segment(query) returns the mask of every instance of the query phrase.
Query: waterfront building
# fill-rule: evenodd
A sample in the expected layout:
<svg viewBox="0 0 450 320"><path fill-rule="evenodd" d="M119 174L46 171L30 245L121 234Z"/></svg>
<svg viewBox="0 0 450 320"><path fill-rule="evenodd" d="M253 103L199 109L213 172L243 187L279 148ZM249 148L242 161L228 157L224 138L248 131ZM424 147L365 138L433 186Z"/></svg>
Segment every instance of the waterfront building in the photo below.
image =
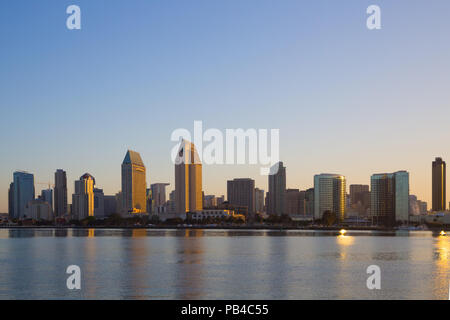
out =
<svg viewBox="0 0 450 320"><path fill-rule="evenodd" d="M281 215L285 213L285 204L286 182L286 169L283 165L283 162L279 162L271 168L270 173L268 177L269 194L268 207L267 213L270 215Z"/></svg>
<svg viewBox="0 0 450 320"><path fill-rule="evenodd" d="M247 209L247 215L251 217L255 212L255 181L251 179L247 178L238 178L240 179L228 180L227 183L227 198L229 205L233 206L244 207Z"/></svg>
<svg viewBox="0 0 450 320"><path fill-rule="evenodd" d="M65 171L59 168L55 173L54 201L54 213L56 217L60 217L65 216L68 212L68 202L67 198L68 194L67 187L67 176Z"/></svg>
<svg viewBox="0 0 450 320"><path fill-rule="evenodd" d="M183 214L181 213L200 211L203 209L202 185L202 165L194 144L186 140L182 140L175 161L175 204L177 213Z"/></svg>
<svg viewBox="0 0 450 320"><path fill-rule="evenodd" d="M442 159L438 157L432 163L432 211L444 211L446 208L446 163Z"/></svg>
<svg viewBox="0 0 450 320"><path fill-rule="evenodd" d="M94 197L94 216L97 218L104 218L105 216L105 197L104 193L102 189L95 188L93 189Z"/></svg>
<svg viewBox="0 0 450 320"><path fill-rule="evenodd" d="M344 176L336 174L320 174L314 176L314 219L317 220L322 219L323 213L327 211L330 211L336 214L337 219L343 221L345 217L346 185L346 180Z"/></svg>
<svg viewBox="0 0 450 320"><path fill-rule="evenodd" d="M79 180L75 181L75 192L72 197L72 218L74 219L81 220L90 216L94 216L94 191L95 179L89 174L87 173L81 176Z"/></svg>
<svg viewBox="0 0 450 320"><path fill-rule="evenodd" d="M131 150L128 150L123 161L121 173L122 173L122 208L125 213L146 213L146 169L139 153Z"/></svg>
<svg viewBox="0 0 450 320"><path fill-rule="evenodd" d="M393 225L397 222L409 222L409 173L405 171L397 171L399 172L392 173L374 174L371 178L371 204L370 208L372 217L379 223L389 225Z"/></svg>
<svg viewBox="0 0 450 320"><path fill-rule="evenodd" d="M18 171L13 173L13 179L14 193L13 191L14 201L13 207L14 209L14 214L13 218L19 219L25 217L25 208L29 201L35 200L34 175L26 172Z"/></svg>
<svg viewBox="0 0 450 320"><path fill-rule="evenodd" d="M28 219L40 220L51 221L53 220L52 207L51 209L50 203L47 202L42 199L36 199L28 202L25 208L25 213L24 217Z"/></svg>
<svg viewBox="0 0 450 320"><path fill-rule="evenodd" d="M264 211L264 207L265 195L264 190L258 189L260 188L255 188L255 212L258 213L263 213Z"/></svg>

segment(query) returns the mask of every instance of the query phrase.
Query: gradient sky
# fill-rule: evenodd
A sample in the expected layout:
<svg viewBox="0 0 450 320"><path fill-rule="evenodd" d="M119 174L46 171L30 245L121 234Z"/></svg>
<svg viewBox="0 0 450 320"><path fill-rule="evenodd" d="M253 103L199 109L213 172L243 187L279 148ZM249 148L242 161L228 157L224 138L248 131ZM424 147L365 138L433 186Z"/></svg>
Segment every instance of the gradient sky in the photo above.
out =
<svg viewBox="0 0 450 320"><path fill-rule="evenodd" d="M313 186L313 174L324 172L340 173L347 177L347 184L369 184L371 173L409 170L411 193L431 203L431 161L438 155L450 162L450 40L450 1L376 0L330 1L270 0L132 0L70 0L5 0L0 2L0 151L0 212L7 212L7 190L14 171L20 169L34 173L36 182L53 182L56 168L65 169L68 174L69 194L73 193L73 182L86 172L90 172L107 195L120 190L120 166L128 148L140 152L148 172L147 183L168 182L174 187L174 173L170 152L175 143L170 141L171 132L179 127L193 130L193 120L202 120L205 128L280 128L281 157L287 168L287 187L304 189ZM253 177L258 187L267 190L267 177L259 176L259 166L234 165L203 166L204 194L226 194L226 180L239 177ZM82 12L82 30L72 32L66 28L66 6L78 4ZM382 30L371 31L366 28L366 8L371 4L380 5L382 12ZM37 193L45 186L36 183Z"/></svg>

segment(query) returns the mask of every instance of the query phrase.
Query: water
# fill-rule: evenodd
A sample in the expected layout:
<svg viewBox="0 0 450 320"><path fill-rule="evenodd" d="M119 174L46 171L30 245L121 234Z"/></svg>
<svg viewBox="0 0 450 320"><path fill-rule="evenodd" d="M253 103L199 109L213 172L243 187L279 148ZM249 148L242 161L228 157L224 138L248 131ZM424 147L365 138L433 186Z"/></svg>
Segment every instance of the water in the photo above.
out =
<svg viewBox="0 0 450 320"><path fill-rule="evenodd" d="M445 299L449 299L450 237L426 232L401 232L393 233L371 232L350 232L345 236L339 236L337 232L296 231L192 230L96 229L0 229L0 299ZM66 268L70 265L79 265L82 273L82 290L70 291L66 286ZM369 275L365 272L369 265L378 265L381 269L381 290L369 290L365 284Z"/></svg>

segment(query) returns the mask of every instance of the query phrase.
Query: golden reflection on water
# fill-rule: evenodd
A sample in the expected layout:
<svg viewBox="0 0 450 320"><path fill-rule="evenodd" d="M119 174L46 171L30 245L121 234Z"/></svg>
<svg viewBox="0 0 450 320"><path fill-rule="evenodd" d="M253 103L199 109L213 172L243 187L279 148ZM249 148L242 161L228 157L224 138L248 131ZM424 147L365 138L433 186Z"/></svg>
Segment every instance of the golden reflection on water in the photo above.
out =
<svg viewBox="0 0 450 320"><path fill-rule="evenodd" d="M90 238L96 237L95 236L95 229L91 228L89 230L88 228L88 233L87 237Z"/></svg>
<svg viewBox="0 0 450 320"><path fill-rule="evenodd" d="M434 289L433 291L434 299L440 299L445 298L446 300L448 296L449 284L449 278L448 278L450 270L450 238L444 235L439 235L435 240L434 256L435 266Z"/></svg>
<svg viewBox="0 0 450 320"><path fill-rule="evenodd" d="M135 237L146 237L147 235L147 233L146 229L133 229L132 231L132 235L130 236Z"/></svg>
<svg viewBox="0 0 450 320"><path fill-rule="evenodd" d="M337 237L337 243L341 246L349 246L353 244L354 243L355 237L351 236L347 236L342 234Z"/></svg>

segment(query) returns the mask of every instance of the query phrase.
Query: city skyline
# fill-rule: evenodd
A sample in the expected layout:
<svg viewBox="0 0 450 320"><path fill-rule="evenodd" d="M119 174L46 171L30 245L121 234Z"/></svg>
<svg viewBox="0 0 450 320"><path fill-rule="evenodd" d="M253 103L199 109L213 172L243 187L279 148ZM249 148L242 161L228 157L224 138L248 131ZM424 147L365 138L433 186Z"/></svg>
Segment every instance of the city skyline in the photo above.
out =
<svg viewBox="0 0 450 320"><path fill-rule="evenodd" d="M35 174L36 195L53 178L56 168L67 171L67 194L73 194L73 182L86 172L91 173L106 194L114 194L121 189L120 166L125 149L138 150L145 161L147 186L155 182L170 182L169 193L175 185L170 157L170 134L178 128L192 129L193 121L201 119L208 128L280 128L280 157L287 169L286 187L304 190L313 187L313 175L323 172L336 172L345 176L348 184L369 184L372 173L405 170L410 172L410 193L432 205L432 176L430 162L437 157L450 160L450 152L441 147L450 137L448 126L450 93L447 88L450 78L450 43L437 30L450 30L446 13L450 11L450 2L441 1L431 5L401 1L381 3L383 29L375 31L368 30L365 24L368 1L345 3L307 3L289 0L278 6L269 1L207 3L178 1L176 6L137 0L132 2L79 1L83 18L83 28L78 31L68 31L65 25L67 3L55 5L48 1L36 3L19 0L0 4L0 32L6 49L0 52L2 89L0 127L2 156L0 160L0 212L8 212L8 190L13 171L24 170ZM259 166L238 165L228 166L203 165L203 182L205 194L226 195L226 180L250 177L255 180L255 187L268 191L267 177L259 175Z"/></svg>

